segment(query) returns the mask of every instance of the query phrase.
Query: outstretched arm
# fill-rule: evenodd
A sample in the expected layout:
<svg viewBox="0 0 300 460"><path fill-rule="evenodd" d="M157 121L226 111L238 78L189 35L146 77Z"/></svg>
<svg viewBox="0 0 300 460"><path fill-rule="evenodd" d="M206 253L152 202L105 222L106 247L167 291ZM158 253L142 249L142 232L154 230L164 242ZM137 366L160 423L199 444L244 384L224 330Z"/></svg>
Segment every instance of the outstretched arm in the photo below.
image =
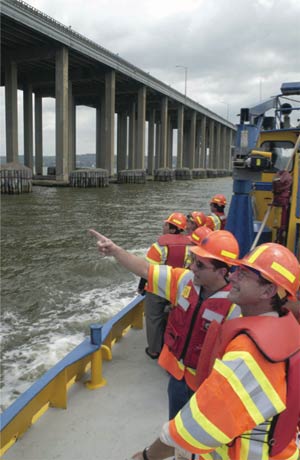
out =
<svg viewBox="0 0 300 460"><path fill-rule="evenodd" d="M145 260L126 251L122 247L118 246L111 240L107 238L103 235L92 229L88 229L91 235L96 237L98 250L102 255L107 256L112 256L123 266L128 270L136 275L147 279L148 273L149 263Z"/></svg>

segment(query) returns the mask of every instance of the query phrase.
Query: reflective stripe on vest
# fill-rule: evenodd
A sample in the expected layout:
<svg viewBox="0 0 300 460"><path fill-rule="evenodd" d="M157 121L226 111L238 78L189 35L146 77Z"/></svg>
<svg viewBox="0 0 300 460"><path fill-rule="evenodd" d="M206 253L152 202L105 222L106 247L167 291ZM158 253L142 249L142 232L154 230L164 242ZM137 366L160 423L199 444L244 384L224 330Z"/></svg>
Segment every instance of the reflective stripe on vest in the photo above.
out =
<svg viewBox="0 0 300 460"><path fill-rule="evenodd" d="M259 460L270 460L268 440L268 434L272 417L284 409L285 386L284 381L285 371L283 362L270 365L251 339L242 333L229 343L222 361L217 360L212 372L188 403L169 424L169 432L174 441L186 450L199 454L201 459ZM295 455L295 442L293 438L284 452L290 454L285 456L281 454L278 458L287 460Z"/></svg>
<svg viewBox="0 0 300 460"><path fill-rule="evenodd" d="M215 213L211 213L209 217L211 217L213 220L214 226L213 230L219 230L221 229L221 225L222 223L220 217Z"/></svg>
<svg viewBox="0 0 300 460"><path fill-rule="evenodd" d="M174 267L184 267L185 263L188 253L187 246L191 246L191 242L186 235L182 234L166 234L159 237L158 242L160 246L167 246L167 258L164 264Z"/></svg>
<svg viewBox="0 0 300 460"><path fill-rule="evenodd" d="M191 279L186 288L187 296L181 308L182 299L178 299L178 305L174 307L170 312L164 338L164 346L159 359L160 365L164 368L172 375L179 380L184 376L188 385L193 389L197 388L195 380L195 369L205 336L210 324L213 320L222 323L228 314L232 317L236 317L240 315L240 309L236 306L232 307L232 305L227 299L228 291L231 289L229 285L198 304L199 297Z"/></svg>
<svg viewBox="0 0 300 460"><path fill-rule="evenodd" d="M225 214L226 213L222 213L217 212L213 213L220 219L221 228L219 229L224 229L226 224L227 218Z"/></svg>
<svg viewBox="0 0 300 460"><path fill-rule="evenodd" d="M216 359L222 356L226 347L231 340L238 335L243 333L250 337L264 356L272 362L288 362L287 393L286 409L283 412L280 407L276 407L277 413L281 412L278 417L273 420L273 425L271 430L272 444L270 451L272 455L276 455L284 450L291 441L295 433L300 414L299 390L300 386L300 328L292 313L279 318L262 316L250 318L240 318L229 322L222 326L216 323L212 323L203 346L203 351L198 362L195 381L198 386L202 384L209 374ZM276 342L271 340L271 336L276 337ZM276 405L276 397L272 399Z"/></svg>

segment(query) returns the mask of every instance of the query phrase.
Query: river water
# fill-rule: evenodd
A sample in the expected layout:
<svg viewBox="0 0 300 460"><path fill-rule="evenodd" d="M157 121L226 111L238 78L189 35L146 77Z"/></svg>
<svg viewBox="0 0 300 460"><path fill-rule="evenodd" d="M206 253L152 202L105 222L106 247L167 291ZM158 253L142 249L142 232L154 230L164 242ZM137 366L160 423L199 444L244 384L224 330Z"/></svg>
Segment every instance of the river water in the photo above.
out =
<svg viewBox="0 0 300 460"><path fill-rule="evenodd" d="M209 211L209 198L216 193L223 193L230 202L232 183L232 178L222 178L165 183L148 181L145 185L122 185L112 184L102 189L82 189L34 187L31 194L1 196L1 315L2 323L1 346L2 369L1 376L1 409L5 408L32 384L41 375L82 341L89 333L89 323L104 322L116 313L135 296L138 279L123 269L111 258L101 258L96 249L95 240L87 234L87 228L95 228L131 252L143 255L161 233L163 221L171 212L178 211L185 213L196 210Z"/></svg>

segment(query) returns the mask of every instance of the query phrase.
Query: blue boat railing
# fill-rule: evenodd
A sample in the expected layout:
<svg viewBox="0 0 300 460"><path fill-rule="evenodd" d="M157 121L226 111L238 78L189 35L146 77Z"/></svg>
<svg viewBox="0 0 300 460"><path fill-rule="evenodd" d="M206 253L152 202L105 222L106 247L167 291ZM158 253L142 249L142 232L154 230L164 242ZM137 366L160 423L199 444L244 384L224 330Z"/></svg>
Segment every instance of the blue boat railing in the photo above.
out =
<svg viewBox="0 0 300 460"><path fill-rule="evenodd" d="M50 369L0 415L0 457L4 454L29 427L34 423L51 407L67 409L67 394L70 387L81 379L90 369L90 380L84 383L88 389L95 389L107 384L102 374L102 360L112 360L112 347L130 328L143 329L143 304L144 296L138 296L118 313L104 324L91 324L90 329L90 338L87 338L53 367Z"/></svg>

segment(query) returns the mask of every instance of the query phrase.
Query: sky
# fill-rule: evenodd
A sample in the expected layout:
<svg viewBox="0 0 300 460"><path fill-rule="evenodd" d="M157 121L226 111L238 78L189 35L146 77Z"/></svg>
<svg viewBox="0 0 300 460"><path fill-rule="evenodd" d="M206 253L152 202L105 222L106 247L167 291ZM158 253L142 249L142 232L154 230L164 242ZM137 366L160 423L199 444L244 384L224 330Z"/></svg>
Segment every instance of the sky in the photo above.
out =
<svg viewBox="0 0 300 460"><path fill-rule="evenodd" d="M282 82L300 81L300 30L299 26L300 0L28 0L29 4L90 39L179 91L185 93L185 66L187 70L187 96L234 123L238 123L239 108L251 106L280 92ZM77 154L95 152L95 110L79 107L77 111ZM46 99L43 106L44 138L44 155L55 154L55 140L54 100ZM0 92L1 100L0 127L2 134L0 140L0 154L5 155L4 91L2 87ZM22 94L19 94L19 153L23 154Z"/></svg>

